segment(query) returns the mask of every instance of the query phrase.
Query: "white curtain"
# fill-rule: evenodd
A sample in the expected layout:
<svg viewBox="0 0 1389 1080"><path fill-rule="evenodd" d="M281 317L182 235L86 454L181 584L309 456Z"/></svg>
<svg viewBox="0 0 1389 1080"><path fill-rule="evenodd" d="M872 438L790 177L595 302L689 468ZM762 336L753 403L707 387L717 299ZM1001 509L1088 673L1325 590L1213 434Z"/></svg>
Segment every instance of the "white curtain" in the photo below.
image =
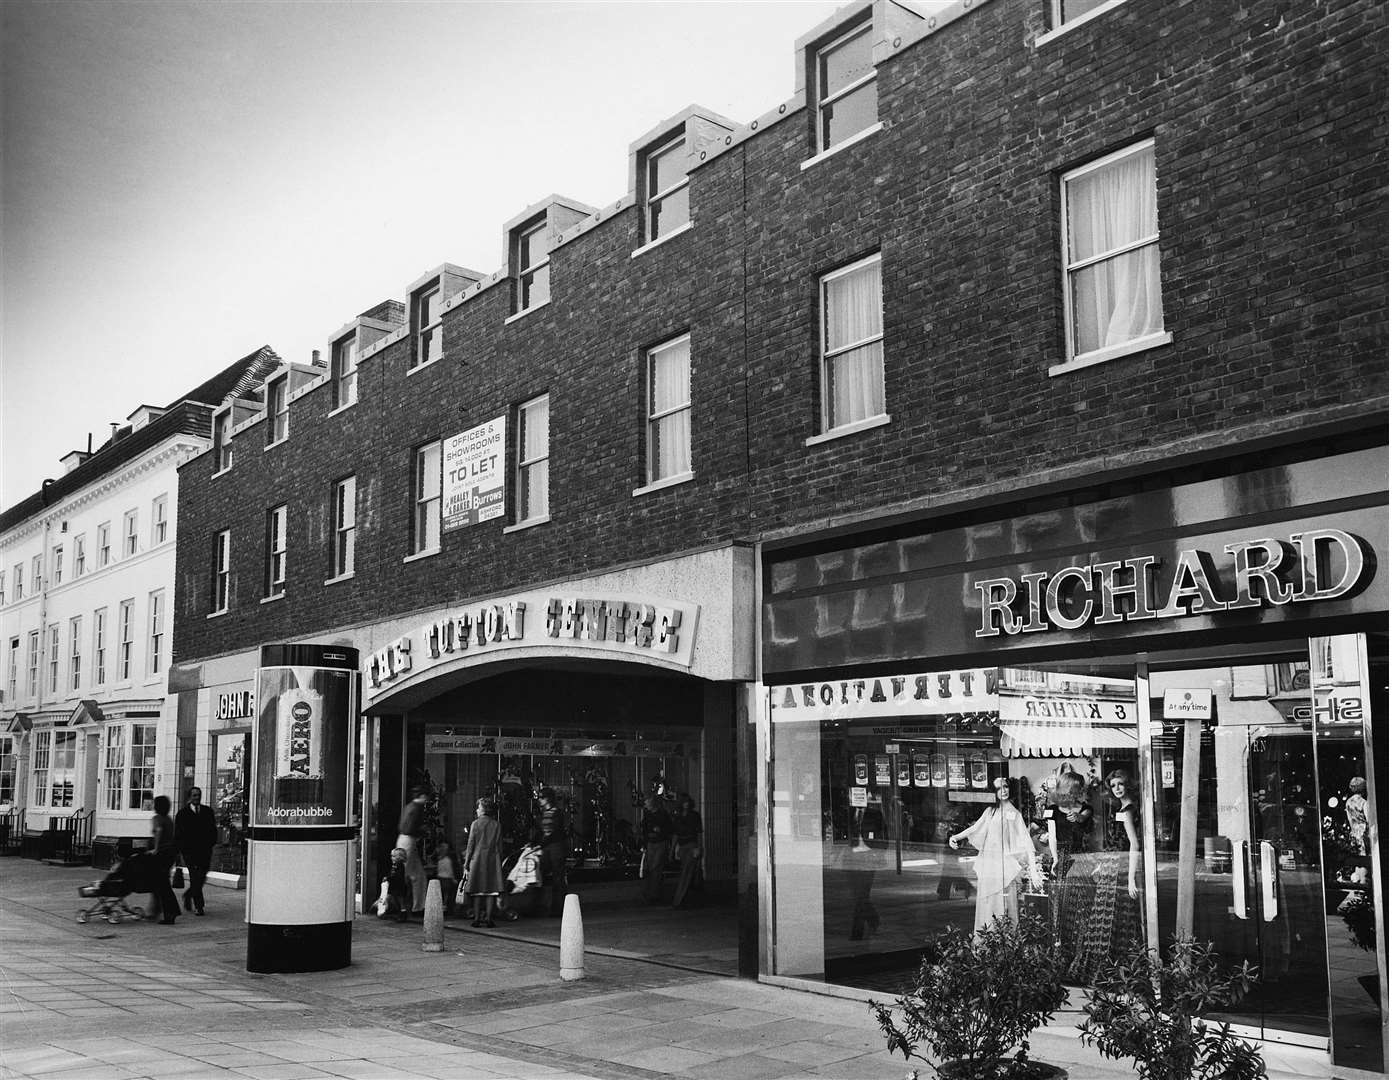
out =
<svg viewBox="0 0 1389 1080"><path fill-rule="evenodd" d="M1071 275L1075 351L1077 355L1162 331L1163 327L1158 262L1156 192L1153 148L1139 152L1067 183L1069 262L1075 263L1150 237L1148 244L1086 266Z"/></svg>
<svg viewBox="0 0 1389 1080"><path fill-rule="evenodd" d="M826 376L825 394L829 409L827 428L831 429L882 414L885 410L883 382L881 262L875 261L852 272L826 282L824 293Z"/></svg>
<svg viewBox="0 0 1389 1080"><path fill-rule="evenodd" d="M686 339L650 353L650 380L651 416L649 456L652 482L691 471L690 342Z"/></svg>
<svg viewBox="0 0 1389 1080"><path fill-rule="evenodd" d="M547 396L528 406L521 414L521 432L522 454L525 464L522 469L521 513L523 521L548 514L548 458L549 436L549 405Z"/></svg>

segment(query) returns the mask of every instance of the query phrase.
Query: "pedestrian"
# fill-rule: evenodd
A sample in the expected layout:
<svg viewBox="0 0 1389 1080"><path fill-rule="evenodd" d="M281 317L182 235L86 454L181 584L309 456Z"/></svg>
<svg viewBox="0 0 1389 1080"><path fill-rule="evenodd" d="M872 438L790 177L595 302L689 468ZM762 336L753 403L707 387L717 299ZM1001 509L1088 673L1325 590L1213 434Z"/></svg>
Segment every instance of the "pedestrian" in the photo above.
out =
<svg viewBox="0 0 1389 1080"><path fill-rule="evenodd" d="M676 858L680 868L672 904L676 908L683 907L691 888L696 882L702 863L702 818L696 809L693 797L686 793L680 798L677 811L673 819Z"/></svg>
<svg viewBox="0 0 1389 1080"><path fill-rule="evenodd" d="M399 820L396 847L406 852L405 873L411 888L410 904L406 911L423 916L427 879L421 851L424 825L424 809L428 799L428 792L422 785L411 788L411 798L404 804Z"/></svg>
<svg viewBox="0 0 1389 1080"><path fill-rule="evenodd" d="M661 879L669 858L671 840L674 834L671 817L655 794L648 794L644 802L644 810L641 820L641 830L644 847L642 897L649 904L659 903L661 896Z"/></svg>
<svg viewBox="0 0 1389 1080"><path fill-rule="evenodd" d="M552 917L561 915L567 884L567 862L569 854L567 821L554 791L547 787L540 789L538 798L541 811L539 821L541 862L539 868L544 908Z"/></svg>
<svg viewBox="0 0 1389 1080"><path fill-rule="evenodd" d="M508 921L516 921L520 916L531 917L548 912L543 886L543 852L540 843L540 834L537 829L529 838L517 856L514 864L508 872L498 904L502 917Z"/></svg>
<svg viewBox="0 0 1389 1080"><path fill-rule="evenodd" d="M212 852L217 840L217 829L214 810L203 805L201 789L195 786L189 789L185 806L177 813L174 826L175 838L179 854L187 868L189 877L187 890L183 894L183 907L185 911L194 911L199 916L206 914L203 887L210 865Z"/></svg>
<svg viewBox="0 0 1389 1080"><path fill-rule="evenodd" d="M170 876L178 851L176 842L174 821L170 818L171 801L167 796L159 795L153 799L153 815L151 821L151 849L154 863L152 870L155 893L162 913L161 924L170 925L174 924L178 914L178 902L170 883Z"/></svg>
<svg viewBox="0 0 1389 1080"><path fill-rule="evenodd" d="M397 922L408 922L410 890L405 871L407 856L402 848L394 848L391 852L386 871L382 878L380 894L375 906L377 917L384 919L394 917Z"/></svg>
<svg viewBox="0 0 1389 1080"><path fill-rule="evenodd" d="M464 858L466 877L466 893L472 899L473 916L472 927L494 927L494 914L497 898L501 893L503 880L500 855L501 827L496 817L496 802L490 798L481 798L476 805L476 819L470 829Z"/></svg>
<svg viewBox="0 0 1389 1080"><path fill-rule="evenodd" d="M441 841L437 847L435 875L440 884L445 917L452 917L455 913L456 894L458 885L454 863L451 853L451 848L447 841Z"/></svg>

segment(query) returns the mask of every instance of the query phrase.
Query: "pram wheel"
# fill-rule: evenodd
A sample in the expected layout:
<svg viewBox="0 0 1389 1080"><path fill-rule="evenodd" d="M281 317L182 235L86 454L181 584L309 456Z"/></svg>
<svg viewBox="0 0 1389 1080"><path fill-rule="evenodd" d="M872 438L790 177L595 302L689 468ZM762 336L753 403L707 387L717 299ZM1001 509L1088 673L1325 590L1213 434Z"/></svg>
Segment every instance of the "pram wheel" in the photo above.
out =
<svg viewBox="0 0 1389 1080"><path fill-rule="evenodd" d="M88 922L89 917L87 912L81 910L76 917L76 921L80 924L84 924Z"/></svg>
<svg viewBox="0 0 1389 1080"><path fill-rule="evenodd" d="M120 922L122 917L118 912L112 912L106 915L106 920L108 923L115 924Z"/></svg>

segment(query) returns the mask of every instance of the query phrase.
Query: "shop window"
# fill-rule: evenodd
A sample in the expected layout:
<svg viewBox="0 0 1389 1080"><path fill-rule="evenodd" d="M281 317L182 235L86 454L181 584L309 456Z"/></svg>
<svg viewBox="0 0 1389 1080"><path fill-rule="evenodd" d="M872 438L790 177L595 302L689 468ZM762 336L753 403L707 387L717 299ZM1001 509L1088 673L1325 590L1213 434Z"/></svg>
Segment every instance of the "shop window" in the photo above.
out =
<svg viewBox="0 0 1389 1080"><path fill-rule="evenodd" d="M8 807L14 804L16 796L17 761L14 736L0 734L0 806Z"/></svg>
<svg viewBox="0 0 1389 1080"><path fill-rule="evenodd" d="M213 567L210 602L212 615L227 611L229 606L230 574L230 530L225 530L215 533L213 547Z"/></svg>
<svg viewBox="0 0 1389 1080"><path fill-rule="evenodd" d="M272 446L287 439L289 431L288 374L267 383L267 445Z"/></svg>
<svg viewBox="0 0 1389 1080"><path fill-rule="evenodd" d="M645 189L646 212L645 221L647 243L655 241L689 224L690 218L688 160L686 137L682 134L647 152L645 156L643 178Z"/></svg>
<svg viewBox="0 0 1389 1080"><path fill-rule="evenodd" d="M73 807L76 775L76 754L77 732L69 730L45 730L35 732L34 737L31 793L34 805L49 808Z"/></svg>
<svg viewBox="0 0 1389 1080"><path fill-rule="evenodd" d="M81 647L82 619L79 615L70 619L69 632L69 690L74 692L80 690L81 680L81 660L82 654Z"/></svg>
<svg viewBox="0 0 1389 1080"><path fill-rule="evenodd" d="M165 595L163 590L157 590L149 594L149 633L147 651L147 675L158 675L162 670L163 640L164 642Z"/></svg>
<svg viewBox="0 0 1389 1080"><path fill-rule="evenodd" d="M442 442L437 440L416 449L414 453L413 486L412 554L425 554L439 550L441 534L442 480Z"/></svg>
<svg viewBox="0 0 1389 1080"><path fill-rule="evenodd" d="M876 124L878 119L875 70L872 54L872 21L865 21L817 50L813 58L813 84L815 89L816 151L822 153L839 145Z"/></svg>
<svg viewBox="0 0 1389 1080"><path fill-rule="evenodd" d="M352 476L338 481L334 488L333 503L334 532L332 558L332 574L334 578L348 576L355 572L356 477Z"/></svg>
<svg viewBox="0 0 1389 1080"><path fill-rule="evenodd" d="M151 723L112 724L106 728L102 778L104 807L108 810L122 812L140 812L153 797L156 755L156 725Z"/></svg>
<svg viewBox="0 0 1389 1080"><path fill-rule="evenodd" d="M117 661L117 681L123 683L130 681L133 670L134 618L134 598L120 602L118 624L119 635Z"/></svg>
<svg viewBox="0 0 1389 1080"><path fill-rule="evenodd" d="M516 314L536 308L548 302L550 297L550 269L548 220L543 216L514 232L514 271L518 281L516 306Z"/></svg>
<svg viewBox="0 0 1389 1080"><path fill-rule="evenodd" d="M885 417L881 256L873 255L824 276L821 280L821 354L822 430L827 434Z"/></svg>
<svg viewBox="0 0 1389 1080"><path fill-rule="evenodd" d="M437 279L415 293L411 299L411 330L414 340L414 345L408 367L412 369L437 361L443 357L442 313L440 284Z"/></svg>
<svg viewBox="0 0 1389 1080"><path fill-rule="evenodd" d="M1062 181L1067 364L1081 365L1098 362L1171 341L1164 330L1159 263L1159 241L1154 141L1150 139L1064 174Z"/></svg>
<svg viewBox="0 0 1389 1080"><path fill-rule="evenodd" d="M265 598L282 597L285 593L287 552L287 504L283 504L268 511L266 517L266 533Z"/></svg>
<svg viewBox="0 0 1389 1080"><path fill-rule="evenodd" d="M73 540L73 573L75 578L80 578L86 573L85 535L77 535Z"/></svg>
<svg viewBox="0 0 1389 1080"><path fill-rule="evenodd" d="M647 484L692 474L691 444L690 334L686 334L647 351Z"/></svg>
<svg viewBox="0 0 1389 1080"><path fill-rule="evenodd" d="M549 395L544 395L522 405L518 410L517 439L517 478L518 524L549 519Z"/></svg>
<svg viewBox="0 0 1389 1080"><path fill-rule="evenodd" d="M104 685L106 681L106 660L107 610L104 608L94 611L93 666L93 685L97 687Z"/></svg>
<svg viewBox="0 0 1389 1080"><path fill-rule="evenodd" d="M231 432L232 420L231 410L228 408L216 414L213 421L213 437L214 473L221 473L231 468L233 461L233 452Z"/></svg>
<svg viewBox="0 0 1389 1080"><path fill-rule="evenodd" d="M357 375L358 371L358 345L357 334L355 330L333 343L331 350L331 378L333 389L332 406L334 410L345 408L355 403L358 399Z"/></svg>

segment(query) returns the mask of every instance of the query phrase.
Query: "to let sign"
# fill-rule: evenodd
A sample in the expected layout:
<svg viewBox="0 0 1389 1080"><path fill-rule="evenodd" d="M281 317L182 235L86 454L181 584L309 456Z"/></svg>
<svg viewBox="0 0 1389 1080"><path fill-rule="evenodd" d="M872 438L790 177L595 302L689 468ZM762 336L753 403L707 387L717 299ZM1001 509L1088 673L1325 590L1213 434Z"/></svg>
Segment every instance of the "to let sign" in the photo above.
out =
<svg viewBox="0 0 1389 1080"><path fill-rule="evenodd" d="M444 531L455 530L503 516L505 512L505 475L506 419L504 415L444 440L443 448L442 527Z"/></svg>

